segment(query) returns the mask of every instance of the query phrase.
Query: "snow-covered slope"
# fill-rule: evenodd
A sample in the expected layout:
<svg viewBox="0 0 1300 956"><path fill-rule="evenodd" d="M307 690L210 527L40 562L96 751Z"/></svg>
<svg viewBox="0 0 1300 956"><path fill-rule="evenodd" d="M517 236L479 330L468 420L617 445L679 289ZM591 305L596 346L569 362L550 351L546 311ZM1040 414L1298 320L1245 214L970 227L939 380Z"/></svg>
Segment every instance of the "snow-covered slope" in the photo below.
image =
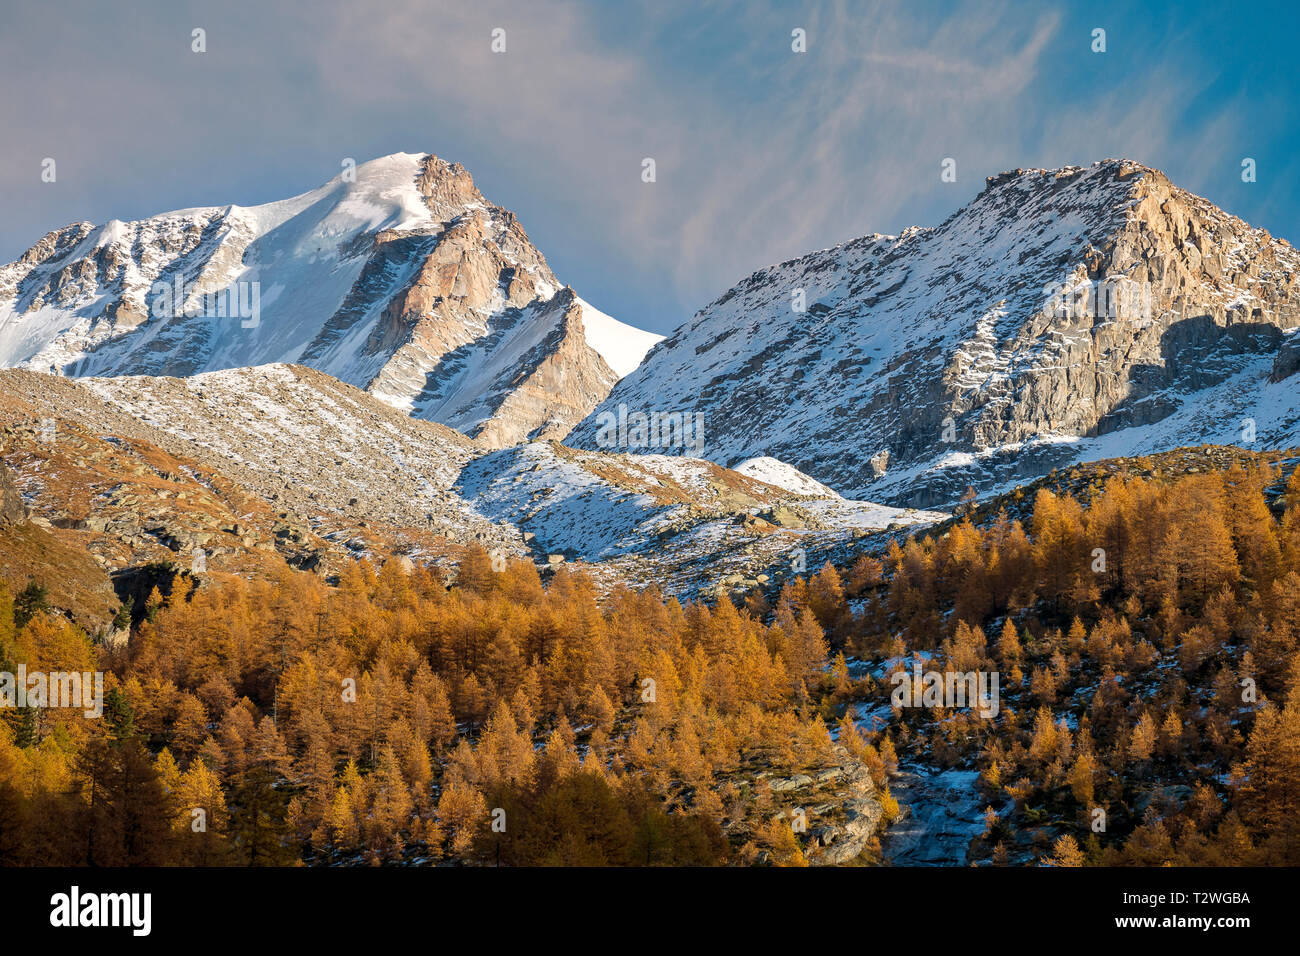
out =
<svg viewBox="0 0 1300 956"><path fill-rule="evenodd" d="M815 497L838 498L839 496L830 488L787 464L769 456L760 456L743 461L733 467L735 471L801 495Z"/></svg>
<svg viewBox="0 0 1300 956"><path fill-rule="evenodd" d="M182 210L131 223L74 224L46 235L17 262L0 268L0 364L76 376L179 375L281 362L301 363L363 388L396 407L505 444L531 437L562 437L659 338L617 322L565 291L511 213L485 200L464 168L429 155L400 153L364 163L306 194L256 207L224 206Z"/></svg>
<svg viewBox="0 0 1300 956"><path fill-rule="evenodd" d="M828 556L864 548L864 537L892 535L945 519L949 515L842 499L825 489L800 492L698 459L660 455L635 455L573 450L555 442L537 442L495 451L467 463L453 490L490 523L517 527L540 552L594 564L594 572L612 582L653 586L685 596L765 583L818 568ZM787 480L798 473L787 467L770 466L769 475Z"/></svg>
<svg viewBox="0 0 1300 956"><path fill-rule="evenodd" d="M44 402L46 413L57 421L71 421L98 434L142 439L222 471L249 493L314 521L336 526L340 520L354 528L379 522L392 527L421 529L457 542L480 540L521 549L522 541L513 529L494 526L451 490L465 464L485 451L479 444L440 424L413 419L364 392L317 371L298 366L270 365L210 372L184 378L133 376L70 379L18 370L0 371L0 394Z"/></svg>
<svg viewBox="0 0 1300 956"><path fill-rule="evenodd" d="M664 336L638 329L621 322L598 310L582 299L577 299L582 308L586 343L596 350L620 379L634 371L644 359L645 355L654 345L663 340Z"/></svg>
<svg viewBox="0 0 1300 956"><path fill-rule="evenodd" d="M683 519L707 513L731 515L790 500L793 496L784 489L728 471L711 462L660 455L621 455L575 451L554 443L532 443L498 451L475 460L464 469L456 485L457 492L493 521L507 521L535 535L540 547L592 561L643 548Z"/></svg>
<svg viewBox="0 0 1300 956"><path fill-rule="evenodd" d="M1240 440L1249 418L1256 447L1300 444L1296 330L1300 325L1300 257L1293 248L1170 183L1162 173L1129 161L1110 160L1085 168L1019 170L994 177L974 200L936 228L911 228L898 236L872 235L756 272L696 315L653 351L568 438L569 444L598 448L601 412L702 413L704 445L690 451L729 466L757 456L772 456L851 497L924 505L955 502L969 482L981 488L1035 476L1082 455L1111 454L1215 440Z"/></svg>
<svg viewBox="0 0 1300 956"><path fill-rule="evenodd" d="M415 419L330 376L302 366L277 364L172 377L68 378L22 370L0 370L0 423L13 423L28 451L53 445L34 458L14 446L10 464L21 469L21 490L44 519L75 529L84 524L110 536L103 556L113 570L157 559L159 546L183 553L212 539L283 554L316 567L309 551L336 570L338 556L405 554L419 561L455 558L455 546L476 542L494 551L549 561L552 555L593 564L605 581L656 585L684 596L756 580L757 574L792 573L792 557L801 552L813 571L831 550L858 546L860 539L942 519L947 516L796 492L701 460L662 455L633 455L574 450L549 440L493 450L440 424ZM197 496L225 501L216 512L200 508ZM96 461L105 455L118 463L110 475ZM46 418L52 419L53 443L42 437ZM77 484L92 489L82 495L62 492ZM773 477L790 478L790 470L772 468ZM132 456L153 462L139 472ZM254 512L270 522L245 522ZM151 447L176 461L152 457Z"/></svg>

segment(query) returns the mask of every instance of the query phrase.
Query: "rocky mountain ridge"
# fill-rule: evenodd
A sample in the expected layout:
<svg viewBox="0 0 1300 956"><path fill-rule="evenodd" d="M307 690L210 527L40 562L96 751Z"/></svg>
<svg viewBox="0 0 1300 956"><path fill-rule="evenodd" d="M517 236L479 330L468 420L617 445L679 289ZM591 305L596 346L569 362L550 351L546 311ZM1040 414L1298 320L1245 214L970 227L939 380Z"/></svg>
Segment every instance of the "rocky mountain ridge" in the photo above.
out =
<svg viewBox="0 0 1300 956"><path fill-rule="evenodd" d="M1108 160L1086 168L1017 170L990 178L980 195L936 228L911 228L898 236L872 235L758 271L695 315L649 355L569 437L569 444L600 448L600 416L619 408L704 415L704 456L727 466L758 456L772 455L848 496L919 506L954 503L969 483L982 491L1001 489L1071 461L1134 454L1206 442L1256 442L1258 447L1283 447L1300 442L1300 392L1294 379L1300 321L1300 255L1289 245L1175 186L1161 172L1126 160Z"/></svg>

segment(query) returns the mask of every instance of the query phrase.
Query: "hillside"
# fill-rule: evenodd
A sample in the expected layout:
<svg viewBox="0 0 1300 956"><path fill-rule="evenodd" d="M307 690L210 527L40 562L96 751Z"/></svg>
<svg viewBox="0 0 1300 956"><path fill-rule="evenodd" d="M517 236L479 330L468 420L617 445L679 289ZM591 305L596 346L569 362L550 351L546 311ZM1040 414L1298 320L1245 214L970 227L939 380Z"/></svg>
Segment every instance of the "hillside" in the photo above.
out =
<svg viewBox="0 0 1300 956"><path fill-rule="evenodd" d="M272 365L204 373L185 378L130 376L74 379L22 370L0 370L0 416L10 437L5 456L36 519L94 539L87 544L115 574L152 561L174 560L187 567L194 547L206 548L215 568L244 571L277 560L336 576L348 559L404 557L417 564L454 565L468 544L552 566L563 560L599 566L596 573L609 587L620 580L654 583L684 596L736 585L789 566L795 548L830 548L863 535L944 518L944 513L916 512L842 499L779 462L765 462L760 470L779 485L702 460L573 450L555 442L537 442L496 450L436 423L415 419L354 387L302 366Z"/></svg>

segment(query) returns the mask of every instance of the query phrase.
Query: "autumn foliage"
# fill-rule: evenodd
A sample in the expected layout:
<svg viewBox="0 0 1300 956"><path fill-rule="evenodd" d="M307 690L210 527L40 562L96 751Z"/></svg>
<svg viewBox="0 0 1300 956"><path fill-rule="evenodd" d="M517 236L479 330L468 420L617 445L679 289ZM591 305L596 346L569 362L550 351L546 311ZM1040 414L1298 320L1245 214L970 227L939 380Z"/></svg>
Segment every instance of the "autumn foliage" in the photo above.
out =
<svg viewBox="0 0 1300 956"><path fill-rule="evenodd" d="M0 863L247 864L420 862L657 865L803 861L802 841L776 820L754 780L765 770L823 766L835 745L866 765L897 815L887 781L907 761L976 768L989 806L986 831L971 852L1004 863L1267 863L1300 861L1300 477L1282 488L1272 470L1237 468L1166 481L1114 478L1083 500L1039 489L1024 525L1002 514L978 524L968 515L928 534L785 583L777 592L684 605L653 590L601 592L586 574L558 568L545 584L528 561L497 569L482 549L468 550L450 587L440 569L354 563L335 583L287 569L269 580L205 575L200 587L150 595L126 650L94 645L66 619L0 592L0 669L105 670L105 715L96 721L53 708L6 709L0 717ZM904 669L912 652L927 652L932 667L999 673L1004 703L994 720L968 710L895 710L885 728L856 717L888 700L888 682L864 676L868 664ZM756 812L762 824L734 826Z"/></svg>

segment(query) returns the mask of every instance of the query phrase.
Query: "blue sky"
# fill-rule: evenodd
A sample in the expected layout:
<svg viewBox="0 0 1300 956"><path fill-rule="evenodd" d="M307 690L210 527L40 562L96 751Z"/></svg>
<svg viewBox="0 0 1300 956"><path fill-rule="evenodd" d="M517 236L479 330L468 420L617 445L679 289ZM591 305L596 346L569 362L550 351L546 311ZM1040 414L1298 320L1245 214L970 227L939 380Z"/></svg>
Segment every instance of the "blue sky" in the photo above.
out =
<svg viewBox="0 0 1300 956"><path fill-rule="evenodd" d="M688 2L352 2L80 2L0 2L0 261L11 261L49 229L77 220L131 219L186 206L265 202L309 190L337 173L341 159L427 151L466 164L488 199L514 210L559 277L600 309L642 327L666 333L753 269L861 235L937 223L980 191L985 176L1013 167L1052 167L1122 155L1165 170L1175 182L1295 242L1300 139L1288 112L1300 89L1295 53L1300 4L1279 2L1224 5L1190 3ZM44 157L58 161L57 183L40 182ZM957 160L957 183L940 182L940 162ZM194 27L207 30L207 53L189 50ZM807 53L791 52L791 29L807 31ZM656 158L657 182L641 182L642 158ZM1257 182L1241 182L1242 157L1257 161ZM506 29L506 53L491 53L491 30ZM1092 53L1092 30L1106 29L1106 53Z"/></svg>

